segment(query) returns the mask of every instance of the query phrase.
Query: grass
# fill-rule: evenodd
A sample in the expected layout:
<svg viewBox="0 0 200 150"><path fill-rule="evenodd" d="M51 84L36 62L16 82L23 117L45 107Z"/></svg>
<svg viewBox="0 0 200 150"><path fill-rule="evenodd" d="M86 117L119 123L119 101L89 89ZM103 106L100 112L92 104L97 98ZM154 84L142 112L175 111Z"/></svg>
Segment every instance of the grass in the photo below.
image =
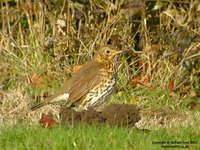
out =
<svg viewBox="0 0 200 150"><path fill-rule="evenodd" d="M108 3L100 1L96 2L90 1L60 1L56 3L52 1L25 0L24 2L2 0L0 8L0 111L0 149L102 149L102 147L106 149L161 149L161 144L153 144L153 142L165 142L169 141L176 142L182 141L184 142L197 141L197 144L181 144L189 149L200 149L199 135L200 113L199 101L200 77L200 49L199 45L200 39L199 7L200 3L198 0L188 1L147 1L138 3L126 0L122 3L118 0ZM110 99L105 105L112 103L134 103L140 111L142 119L135 125L140 129L149 129L148 134L138 131L134 128L127 129L104 127L81 125L75 127L69 126L65 128L58 126L52 129L43 129L37 124L41 114L51 112L58 120L59 105L47 106L34 112L29 111L31 106L45 99L44 95L50 96L70 77L69 68L84 64L92 58L92 54L96 48L106 44L111 44L120 49L131 49L133 53L125 54L118 58L119 73L117 84L119 91L113 94ZM135 14L131 14L136 7L141 9L135 10ZM173 88L169 88L169 83L173 83ZM124 7L130 3L128 10ZM81 11L83 15L77 16ZM53 41L49 40L55 36Z"/></svg>
<svg viewBox="0 0 200 150"><path fill-rule="evenodd" d="M84 124L76 127L69 126L65 127L58 126L52 129L44 129L38 126L32 126L28 127L20 126L16 126L3 131L1 131L1 136L0 140L2 149L58 149L91 149L95 150L106 149L135 149L139 150L148 149L153 150L157 149L161 149L162 145L155 142L166 142L163 146L169 145L172 146L176 145L185 147L191 149L200 149L200 143L199 137L200 129L195 130L189 126L186 128L180 127L179 129L175 129L172 127L168 127L158 130L151 128L149 132L138 131L134 128L126 129L119 127L111 128L108 126L99 127L94 125L95 126L90 127ZM186 142L181 144L172 144L173 142ZM172 142L168 145L167 142ZM191 143L193 140L194 144Z"/></svg>
<svg viewBox="0 0 200 150"><path fill-rule="evenodd" d="M1 125L0 147L3 149L76 149L139 149L160 149L164 146L188 147L190 149L200 149L200 142L199 138L200 134L199 121L199 110L192 111L188 111L185 105L177 105L177 107L173 101L177 98L172 97L165 91L160 90L152 91L140 87L134 88L132 92L136 93L134 96L139 100L135 102L130 101L130 97L126 97L127 94L123 94L121 98L115 93L105 105L106 105L114 101L118 103L123 103L126 98L127 103L135 103L140 110L141 116L142 119L135 125L140 129L138 130L134 127L127 129L128 128L116 127L112 128L108 126L89 126L85 124L81 124L75 127L71 125L64 127L59 125L51 129L45 129L39 126L38 120L39 120L41 113L47 113L50 109L53 114L56 107L51 106L47 106L37 111L33 112L27 111L26 105L24 109L17 106L16 112L8 114L7 115ZM149 132L143 132L142 129L149 129ZM183 142L181 143L172 144L176 142ZM11 119L13 120L13 124L11 124ZM149 95L151 95L151 99L149 99ZM190 144L193 140L194 144ZM163 144L155 142L163 142ZM166 142L172 142L169 144Z"/></svg>

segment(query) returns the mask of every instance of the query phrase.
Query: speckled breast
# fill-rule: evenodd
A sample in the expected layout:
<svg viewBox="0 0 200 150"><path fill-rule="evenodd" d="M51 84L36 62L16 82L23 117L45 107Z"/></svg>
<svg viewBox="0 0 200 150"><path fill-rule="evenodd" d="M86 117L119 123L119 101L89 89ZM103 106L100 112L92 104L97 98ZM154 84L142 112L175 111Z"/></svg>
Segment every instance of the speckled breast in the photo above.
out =
<svg viewBox="0 0 200 150"><path fill-rule="evenodd" d="M101 80L100 84L97 85L88 93L83 101L82 105L85 109L89 107L96 107L104 103L111 95L114 90L116 82L116 78L117 74L116 70L111 70L109 71L102 71L100 72ZM114 68L115 67L111 68L114 69Z"/></svg>

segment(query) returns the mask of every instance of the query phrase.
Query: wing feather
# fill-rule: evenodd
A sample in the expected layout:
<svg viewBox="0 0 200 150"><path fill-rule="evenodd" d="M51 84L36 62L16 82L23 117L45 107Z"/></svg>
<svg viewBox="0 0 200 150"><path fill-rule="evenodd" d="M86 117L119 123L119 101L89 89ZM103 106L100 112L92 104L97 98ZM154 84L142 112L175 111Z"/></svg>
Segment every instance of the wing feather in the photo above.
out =
<svg viewBox="0 0 200 150"><path fill-rule="evenodd" d="M81 71L76 75L81 74L79 78L73 83L70 90L69 91L69 101L65 104L69 106L73 103L78 100L82 97L84 96L97 85L98 85L101 80L100 71L103 67L103 65L95 63L88 63L87 65L87 69L83 69L83 71Z"/></svg>

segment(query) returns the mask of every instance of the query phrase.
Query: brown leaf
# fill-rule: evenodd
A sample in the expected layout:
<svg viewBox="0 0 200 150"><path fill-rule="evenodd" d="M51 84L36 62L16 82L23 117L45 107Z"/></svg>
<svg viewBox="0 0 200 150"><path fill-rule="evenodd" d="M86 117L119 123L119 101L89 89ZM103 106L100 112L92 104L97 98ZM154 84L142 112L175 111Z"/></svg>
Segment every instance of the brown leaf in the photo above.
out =
<svg viewBox="0 0 200 150"><path fill-rule="evenodd" d="M116 84L114 89L115 93L118 93L119 89L118 91L118 88Z"/></svg>
<svg viewBox="0 0 200 150"><path fill-rule="evenodd" d="M174 81L171 81L168 87L169 87L171 93L172 92L174 91Z"/></svg>
<svg viewBox="0 0 200 150"><path fill-rule="evenodd" d="M53 73L52 72L49 76L47 72L41 73L40 73L36 71L34 72L30 75L30 80L33 85L34 88L44 88L45 86L47 93L46 91L44 95L37 96L39 95L35 95L35 97L45 97L49 95L47 94L51 91L52 87L47 85L51 85L53 81L54 84L58 84L57 83L54 76L56 75Z"/></svg>
<svg viewBox="0 0 200 150"><path fill-rule="evenodd" d="M129 86L130 84L132 88L135 88L137 85L137 80L136 82L137 78L133 80L129 80L127 83Z"/></svg>
<svg viewBox="0 0 200 150"><path fill-rule="evenodd" d="M132 78L137 79L139 78L139 74L136 75Z"/></svg>
<svg viewBox="0 0 200 150"><path fill-rule="evenodd" d="M141 67L142 74L146 74L144 73L146 72L148 68L148 64L147 63L143 63L143 61L141 60L139 60L139 67Z"/></svg>
<svg viewBox="0 0 200 150"><path fill-rule="evenodd" d="M147 87L150 87L151 86L150 83L152 80L151 76L147 74L145 76L144 74L141 78L140 82Z"/></svg>
<svg viewBox="0 0 200 150"><path fill-rule="evenodd" d="M69 66L65 69L66 73L71 73L72 71L72 70L71 66Z"/></svg>
<svg viewBox="0 0 200 150"><path fill-rule="evenodd" d="M196 96L196 92L191 90L190 91L190 95L191 97L195 97Z"/></svg>
<svg viewBox="0 0 200 150"><path fill-rule="evenodd" d="M71 72L75 73L83 66L81 65L74 65L73 69L70 65L66 70L67 73L71 73Z"/></svg>
<svg viewBox="0 0 200 150"><path fill-rule="evenodd" d="M46 80L42 74L43 73L39 73L36 71L34 72L30 75L31 81L32 82L34 87L36 88L37 87L44 87L45 86L44 83L46 83Z"/></svg>
<svg viewBox="0 0 200 150"><path fill-rule="evenodd" d="M83 65L75 65L73 68L73 73L77 72L82 66Z"/></svg>
<svg viewBox="0 0 200 150"><path fill-rule="evenodd" d="M141 67L143 64L142 60L139 60L139 66Z"/></svg>
<svg viewBox="0 0 200 150"><path fill-rule="evenodd" d="M187 108L190 110L194 110L196 107L197 103L193 101L192 101L187 104Z"/></svg>
<svg viewBox="0 0 200 150"><path fill-rule="evenodd" d="M156 44L150 48L150 51L158 51L160 48L160 44Z"/></svg>
<svg viewBox="0 0 200 150"><path fill-rule="evenodd" d="M160 125L165 125L166 123L166 122L162 120L158 122Z"/></svg>
<svg viewBox="0 0 200 150"><path fill-rule="evenodd" d="M133 149L133 145L128 141L128 144L131 149Z"/></svg>
<svg viewBox="0 0 200 150"><path fill-rule="evenodd" d="M46 114L42 114L42 117L39 122L43 128L51 128L56 125L57 125L57 122L53 119L47 115Z"/></svg>

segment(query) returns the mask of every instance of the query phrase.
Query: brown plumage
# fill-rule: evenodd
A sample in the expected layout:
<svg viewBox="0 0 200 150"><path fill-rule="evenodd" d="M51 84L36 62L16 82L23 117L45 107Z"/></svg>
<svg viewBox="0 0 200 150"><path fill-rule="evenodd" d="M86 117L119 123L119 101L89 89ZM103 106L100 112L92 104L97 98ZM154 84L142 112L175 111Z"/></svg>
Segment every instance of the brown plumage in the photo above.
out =
<svg viewBox="0 0 200 150"><path fill-rule="evenodd" d="M47 100L32 107L31 110L35 110L47 104L52 103L63 100L66 100L67 102L63 108L64 109L70 107L75 107L76 110L86 109L89 107L96 107L102 104L109 98L113 91L115 86L117 73L116 64L114 60L114 58L115 54L120 53L123 51L119 51L114 47L110 45L106 45L97 50L95 54L93 59L81 67L63 86L53 95L47 99Z"/></svg>

